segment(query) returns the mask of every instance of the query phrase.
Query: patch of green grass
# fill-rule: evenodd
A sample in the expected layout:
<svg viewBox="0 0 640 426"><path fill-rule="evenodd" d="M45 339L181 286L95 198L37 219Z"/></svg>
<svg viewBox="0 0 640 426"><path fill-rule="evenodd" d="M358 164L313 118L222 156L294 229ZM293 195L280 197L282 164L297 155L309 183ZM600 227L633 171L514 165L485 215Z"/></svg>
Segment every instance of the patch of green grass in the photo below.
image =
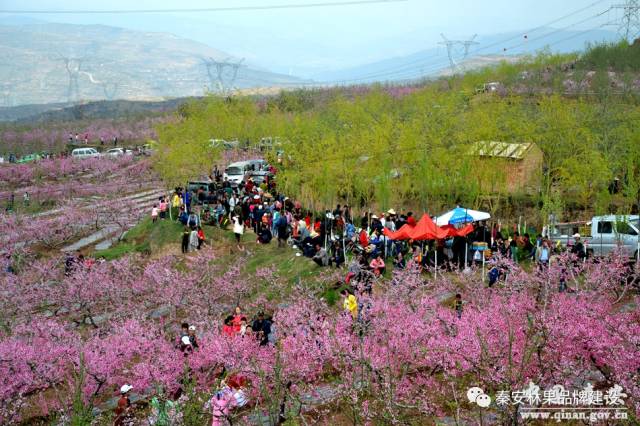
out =
<svg viewBox="0 0 640 426"><path fill-rule="evenodd" d="M150 218L146 218L128 231L123 238L123 239L108 249L104 250L95 251L94 257L103 257L108 260L112 260L120 257L128 253L140 253L149 254L160 249L164 246L171 243L179 243L181 238L182 224L168 220L159 220L154 224Z"/></svg>

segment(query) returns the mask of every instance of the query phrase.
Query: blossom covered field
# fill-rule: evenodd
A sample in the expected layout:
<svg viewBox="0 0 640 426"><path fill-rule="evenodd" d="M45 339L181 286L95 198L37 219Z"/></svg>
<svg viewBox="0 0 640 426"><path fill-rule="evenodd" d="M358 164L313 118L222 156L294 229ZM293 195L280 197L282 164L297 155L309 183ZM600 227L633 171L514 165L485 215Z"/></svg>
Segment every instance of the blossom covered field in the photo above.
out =
<svg viewBox="0 0 640 426"><path fill-rule="evenodd" d="M311 268L305 278L290 276L280 268L283 254L265 267L248 268L263 247L252 246L246 251L230 250L223 238L188 256L167 251L148 256L130 253L116 259L67 267L61 247L119 219L129 225L141 217L126 201L128 190L148 190L155 198L155 178L146 160L125 157L114 160L50 160L28 165L0 167L3 187L16 194L16 209L0 213L3 262L0 280L0 378L0 424L111 424L112 399L125 382L143 402L156 395L181 395L174 424L203 424L212 421L207 402L220 385L221 371L245 376L250 404L224 414L236 424L256 424L261 419L275 425L284 418L305 424L419 424L441 422L518 424L531 404L510 402L504 397L537 386L541 393L558 385L575 392L589 390L610 397L612 389L623 389L613 405L634 420L640 412L640 312L638 308L638 266L617 255L583 263L567 254L559 255L548 269L525 269L504 259L498 265L506 274L493 288L487 288L479 272L441 274L410 269L394 273L389 280L377 280L370 294L355 284L360 312L355 319L325 295L344 274ZM223 334L222 321L238 304L249 317L263 310L273 317L274 343L262 347L256 339ZM199 347L187 356L178 348L181 322L195 325ZM466 398L469 387L480 387L492 401L481 409ZM38 196L39 207L35 212L19 205L25 188ZM136 424L158 424L142 403L137 410ZM464 302L460 316L452 306L454 294L460 293ZM311 262L287 252L285 262ZM569 289L561 292L561 280Z"/></svg>
<svg viewBox="0 0 640 426"><path fill-rule="evenodd" d="M100 137L108 144L115 136L119 141L128 145L134 143L144 143L148 140L157 138L154 127L171 119L165 116L143 117L137 119L124 120L110 119L96 119L88 121L77 121L66 123L59 123L49 122L45 124L39 123L33 126L7 125L0 129L0 137L5 153L13 153L17 155L27 154L34 151L57 152L63 150L65 145L68 141L70 133L75 139L75 134L79 134L79 138L82 142L86 135L91 144L99 143Z"/></svg>
<svg viewBox="0 0 640 426"><path fill-rule="evenodd" d="M3 210L0 214L0 240L3 245L3 251L13 252L22 250L26 244L40 246L45 249L59 249L65 244L114 224L125 228L136 223L143 213L136 204L128 201L137 194L159 187L158 180L150 169L149 160L125 156L116 158L93 158L81 160L70 158L50 159L28 164L6 164L0 166L0 200ZM124 205L129 203L130 208L114 208L118 202ZM28 201L24 200L27 193Z"/></svg>
<svg viewBox="0 0 640 426"><path fill-rule="evenodd" d="M358 293L360 312L356 320L319 297L321 288L336 279L332 273L293 284L274 267L259 268L248 278L243 268L251 254L237 253L230 259L211 247L187 256L169 254L149 258L131 254L114 261L98 262L66 274L60 256L31 257L25 266L0 278L2 322L0 349L0 375L11 379L0 382L1 424L28 423L41 419L72 420L80 408L103 408L123 383L129 383L145 399L161 391L170 395L180 388L187 391L181 402L185 417L193 405L199 407L202 422L211 420L204 404L219 384L221 370L246 376L251 405L227 414L235 422L255 424L256 415L276 421L284 406L287 418L308 422L334 424L338 412L355 424L432 422L445 418L474 423L480 414L489 423L516 423L523 405L492 405L480 412L465 399L468 387L478 386L495 400L498 394L527 388L532 382L544 390L559 385L579 391L590 385L604 392L618 384L625 394L621 401L630 418L640 413L640 316L636 286L638 272L617 255L597 262L580 263L563 254L548 271L528 271L503 260L508 279L488 289L477 274L440 274L436 277L413 270L394 273L392 280L376 282L372 294ZM222 319L237 304L247 313L263 309L273 315L276 345L260 346L257 340L222 334ZM187 357L176 347L182 320L196 326L200 347ZM460 293L466 303L459 319L450 303L453 294ZM328 387L330 396L315 405L304 402ZM569 291L558 292L559 278L565 277ZM264 288L282 297L265 299ZM95 422L108 422L108 409Z"/></svg>

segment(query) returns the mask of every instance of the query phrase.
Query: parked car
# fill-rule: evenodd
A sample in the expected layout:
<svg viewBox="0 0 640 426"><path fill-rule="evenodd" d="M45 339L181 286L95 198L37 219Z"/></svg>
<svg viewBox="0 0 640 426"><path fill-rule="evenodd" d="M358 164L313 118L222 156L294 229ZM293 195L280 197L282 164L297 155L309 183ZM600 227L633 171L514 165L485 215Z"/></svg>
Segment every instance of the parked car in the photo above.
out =
<svg viewBox="0 0 640 426"><path fill-rule="evenodd" d="M17 163L21 164L24 163L28 163L33 162L39 160L43 158L40 154L36 153L32 153L34 154L29 154L22 156L19 160L18 158Z"/></svg>
<svg viewBox="0 0 640 426"><path fill-rule="evenodd" d="M71 156L74 158L84 159L85 158L90 158L99 157L100 153L94 148L76 148L71 152Z"/></svg>
<svg viewBox="0 0 640 426"><path fill-rule="evenodd" d="M133 155L133 151L129 150L119 147L116 148L112 148L106 151L105 153L108 157L109 156L117 157L125 155Z"/></svg>
<svg viewBox="0 0 640 426"><path fill-rule="evenodd" d="M200 181L191 181L187 182L186 189L187 191L192 192L193 198L194 200L198 200L200 202L207 202L213 199L215 195L218 188L216 182L208 180L204 180ZM201 197L198 197L198 194L201 189Z"/></svg>
<svg viewBox="0 0 640 426"><path fill-rule="evenodd" d="M226 178L233 186L237 185L244 180L246 175L251 172L266 170L267 166L268 166L266 161L262 159L256 159L254 160L243 161L234 163L228 165L223 174L223 178Z"/></svg>
<svg viewBox="0 0 640 426"><path fill-rule="evenodd" d="M238 140L233 140L229 141L222 139L210 139L209 142L209 146L212 148L222 148L226 150L229 150L238 148L240 144Z"/></svg>
<svg viewBox="0 0 640 426"><path fill-rule="evenodd" d="M606 216L597 216L583 226L576 225L562 231L560 226L551 226L550 233L550 238L555 242L559 242L561 245L570 247L574 242L573 234L579 233L588 255L605 256L620 247L630 257L638 258L639 254L640 242L639 238L640 230L639 215L608 215ZM581 229L585 232L575 232Z"/></svg>
<svg viewBox="0 0 640 426"><path fill-rule="evenodd" d="M279 137L262 137L257 146L260 151L269 151L274 149L278 149L284 144L282 143L286 141Z"/></svg>

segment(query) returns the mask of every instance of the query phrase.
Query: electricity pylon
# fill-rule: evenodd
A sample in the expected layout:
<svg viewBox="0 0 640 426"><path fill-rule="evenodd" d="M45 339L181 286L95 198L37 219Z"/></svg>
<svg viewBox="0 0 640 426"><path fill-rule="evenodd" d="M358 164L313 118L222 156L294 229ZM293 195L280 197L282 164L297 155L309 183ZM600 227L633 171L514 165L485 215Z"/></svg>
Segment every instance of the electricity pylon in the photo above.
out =
<svg viewBox="0 0 640 426"><path fill-rule="evenodd" d="M233 90L235 81L237 77L239 69L242 66L243 58L236 62L232 62L228 60L222 61L218 61L212 58L210 58L203 61L207 70L211 88L216 87L218 92L226 97Z"/></svg>
<svg viewBox="0 0 640 426"><path fill-rule="evenodd" d="M109 83L103 82L105 83L101 83L104 94L106 99L109 100L113 100L117 91L118 87L118 83Z"/></svg>
<svg viewBox="0 0 640 426"><path fill-rule="evenodd" d="M634 39L640 35L640 0L627 0L624 4L613 5L611 9L618 9L622 10L622 15L618 30L621 36L630 43L633 43Z"/></svg>
<svg viewBox="0 0 640 426"><path fill-rule="evenodd" d="M449 40L443 33L441 35L444 41L439 43L445 45L447 49L447 53L453 75L463 70L462 62L466 59L469 53L470 46L479 43L474 41L478 34L474 34L469 40ZM460 54L460 50L462 50L461 55Z"/></svg>
<svg viewBox="0 0 640 426"><path fill-rule="evenodd" d="M84 58L60 57L64 64L68 74L69 80L66 94L68 102L74 102L78 100L80 95L79 90L78 78L82 67L82 63L84 60Z"/></svg>

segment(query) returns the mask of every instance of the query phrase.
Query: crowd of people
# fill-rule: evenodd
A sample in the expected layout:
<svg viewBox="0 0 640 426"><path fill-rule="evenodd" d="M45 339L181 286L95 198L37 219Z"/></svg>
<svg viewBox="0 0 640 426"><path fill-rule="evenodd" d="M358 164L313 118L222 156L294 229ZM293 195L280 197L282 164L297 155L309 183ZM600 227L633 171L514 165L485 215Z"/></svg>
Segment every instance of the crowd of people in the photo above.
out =
<svg viewBox="0 0 640 426"><path fill-rule="evenodd" d="M485 220L475 224L474 231L467 235L432 241L393 240L385 235L400 229L405 224L416 225L416 220L412 212L389 210L380 214L365 212L358 218L354 217L350 206L338 204L334 209L316 213L303 208L301 203L279 193L273 176L277 171L268 165L270 173L259 184L250 177L236 185L224 178L217 167L209 178L211 185L189 190L177 187L169 200L163 196L152 211L152 219L165 218L170 209L172 217L186 225L182 236L182 251L186 253L198 250L206 242L202 228L204 224L226 228L230 227L235 235L238 249L245 250L241 240L248 229L252 231L257 244L271 244L275 238L279 247L290 246L298 250L298 255L309 258L320 267L347 267L346 283L368 271L374 278L385 275L391 263L394 269L403 269L412 265L424 270L447 269L465 269L469 266L501 256L514 262L533 261L541 267L548 265L551 258L562 248L539 234L533 240L528 232L521 234L514 229L507 234L496 222L490 228ZM586 257L586 249L576 233L574 244L569 248L580 260Z"/></svg>
<svg viewBox="0 0 640 426"><path fill-rule="evenodd" d="M465 269L472 264L493 258L504 258L514 262L529 260L536 262L541 269L547 265L558 248L540 234L533 240L528 233L520 234L514 230L508 237L497 224L489 227L485 221L477 223L473 232L464 237L457 237L436 241L391 240L386 234L396 231L406 224L415 225L416 220L412 212L396 212L393 208L379 214L367 212L358 218L354 217L350 205L337 205L335 209L317 213L304 209L300 203L278 192L275 181L267 177L258 184L250 178L234 186L216 169L210 178L212 185L190 190L177 187L170 197L160 197L150 213L153 222L171 218L183 224L182 251L187 253L199 250L206 241L202 227L206 225L229 229L234 233L238 250L244 251L243 236L250 230L257 244L271 244L275 238L279 248L291 247L297 250L297 255L306 257L321 267L345 268L344 279L335 284L341 295L344 314L351 317L355 324L361 324L363 312L367 308L360 298L371 293L376 280L387 272L389 263L396 269L412 268L425 269ZM274 345L276 341L275 325L261 310L253 316L245 314L238 305L234 311L223 318L220 334L230 339L255 339L260 346ZM224 383L210 401L214 425L221 423L234 407L240 407L248 402L243 390L248 384L235 376ZM195 326L184 321L175 345L186 357L200 349ZM455 294L451 306L457 317L462 319L465 302L460 294ZM499 266L490 264L488 270L489 286L493 285L504 272ZM574 235L576 241L570 248L580 259L587 255L578 235ZM482 249L474 250L475 245Z"/></svg>

